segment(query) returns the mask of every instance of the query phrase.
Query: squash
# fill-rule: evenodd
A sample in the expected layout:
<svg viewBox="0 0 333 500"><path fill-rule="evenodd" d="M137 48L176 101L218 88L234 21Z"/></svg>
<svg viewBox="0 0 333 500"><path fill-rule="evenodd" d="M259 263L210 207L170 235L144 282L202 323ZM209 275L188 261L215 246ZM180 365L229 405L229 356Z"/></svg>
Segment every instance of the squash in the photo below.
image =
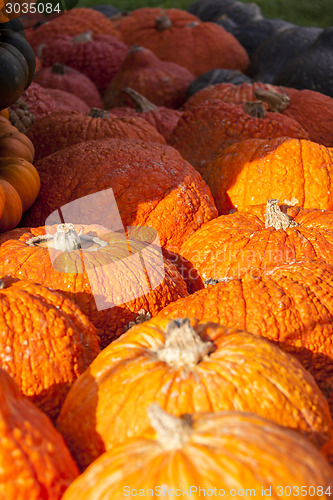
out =
<svg viewBox="0 0 333 500"><path fill-rule="evenodd" d="M102 453L133 437L146 437L150 435L147 410L151 403L157 402L167 411L177 416L185 413L230 410L250 411L307 435L319 446L328 440L332 432L332 422L327 403L311 376L292 355L287 354L267 340L249 333L210 322L178 317L174 320L155 318L135 326L101 352L86 371L72 386L67 396L57 421L57 426L80 467L85 468Z"/></svg>
<svg viewBox="0 0 333 500"><path fill-rule="evenodd" d="M226 495L241 497L245 493L252 496L288 499L290 491L302 491L304 498L329 499L332 487L332 471L328 463L313 446L309 441L288 430L254 414L236 411L213 413L189 413L176 417L162 410L160 406L153 404L147 409L152 429L148 438L133 438L105 453L92 464L90 468L71 484L64 494L63 500L119 500L128 495L148 494L153 491L158 496L190 495L193 499L198 500L203 496Z"/></svg>
<svg viewBox="0 0 333 500"><path fill-rule="evenodd" d="M23 280L17 280L7 277L0 280L0 322L1 326L0 345L0 367L7 371L13 378L20 388L23 394L53 419L57 417L68 390L74 381L89 365L99 352L99 341L95 328L73 303L54 290ZM7 314L10 309L15 316L15 319Z"/></svg>
<svg viewBox="0 0 333 500"><path fill-rule="evenodd" d="M15 500L19 498L40 499L44 497L54 500L61 500L63 493L69 485L78 475L78 469L61 436L56 430L47 416L23 396L19 388L9 374L0 368L0 437L1 441L0 454L1 469L0 484L1 497L7 500Z"/></svg>

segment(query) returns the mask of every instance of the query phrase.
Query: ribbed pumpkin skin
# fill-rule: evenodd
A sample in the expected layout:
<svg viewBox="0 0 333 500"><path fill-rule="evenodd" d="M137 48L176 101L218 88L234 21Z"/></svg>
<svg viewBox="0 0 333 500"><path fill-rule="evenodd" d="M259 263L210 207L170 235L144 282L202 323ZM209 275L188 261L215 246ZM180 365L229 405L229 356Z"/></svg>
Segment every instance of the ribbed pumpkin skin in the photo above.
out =
<svg viewBox="0 0 333 500"><path fill-rule="evenodd" d="M172 490L179 496L189 494L194 500L201 500L204 493L222 492L242 495L246 492L252 496L263 497L263 489L273 500L289 498L288 491L303 491L305 498L329 499L330 486L332 482L332 472L328 463L308 441L297 434L251 413L231 411L229 412L191 414L191 434L178 449L167 449L160 441L157 433L153 431L150 439L137 438L120 445L105 453L67 489L62 500L121 500L129 491L144 492L156 489L157 497Z"/></svg>
<svg viewBox="0 0 333 500"><path fill-rule="evenodd" d="M86 371L72 386L60 413L57 424L79 466L83 468L103 452L131 437L149 435L149 422L146 409L154 402L173 415L202 411L241 410L257 413L287 427L297 429L307 434L316 442L325 441L332 431L332 422L327 403L310 374L305 371L298 361L266 340L243 331L193 319L191 324L202 339L214 342L215 350L191 367L173 366L166 362L158 359L158 352L165 347L168 319L154 319L133 327L119 339L103 350Z"/></svg>
<svg viewBox="0 0 333 500"><path fill-rule="evenodd" d="M228 83L218 84L205 88L189 98L184 105L184 109L188 110L193 108L209 99L219 99L229 103L238 104L242 104L247 101L253 101L257 99L255 95L255 90L269 90L287 95L290 99L290 104L280 113L294 119L308 132L310 140L329 147L333 147L333 99L328 96L312 90L298 90L291 88L276 86L259 82L252 82L239 85L235 85Z"/></svg>
<svg viewBox="0 0 333 500"><path fill-rule="evenodd" d="M320 260L301 260L259 272L251 271L244 277L226 280L198 291L186 298L178 301L160 312L159 317L175 318L194 315L201 320L218 322L224 325L247 329L248 331L261 335L278 344L286 351L292 353L313 376L329 403L333 412L333 353L331 340L333 332L333 267ZM223 278L217 274L214 279Z"/></svg>
<svg viewBox="0 0 333 500"><path fill-rule="evenodd" d="M99 92L103 93L111 80L118 71L121 66L128 51L128 46L115 37L103 34L93 34L91 39L83 42L74 42L71 36L60 34L51 38L47 38L43 43L38 53L44 67L50 66L57 62L61 62L79 71L91 79L96 86Z"/></svg>
<svg viewBox="0 0 333 500"><path fill-rule="evenodd" d="M0 291L0 321L1 325L0 348L0 366L10 374L21 389L22 393L52 418L56 418L67 393L72 383L90 364L100 351L96 329L73 303L58 293L45 287L26 281L18 281L13 284L11 278L3 279L6 287ZM10 309L11 315L7 315Z"/></svg>
<svg viewBox="0 0 333 500"><path fill-rule="evenodd" d="M172 109L161 106L156 110L147 111L143 112L138 112L134 109L129 107L124 106L122 107L115 107L110 109L111 113L117 116L124 116L137 117L141 118L145 120L156 128L161 135L168 141L179 120L183 113L181 110Z"/></svg>
<svg viewBox="0 0 333 500"><path fill-rule="evenodd" d="M110 115L109 119L96 118L73 111L74 112L56 112L34 122L27 133L28 136L35 146L36 161L41 159L50 154L75 144L95 139L119 138L120 139L134 139L165 144L163 136L159 134L155 127L140 118L123 118Z"/></svg>
<svg viewBox="0 0 333 500"><path fill-rule="evenodd" d="M154 316L171 301L184 297L188 294L185 283L174 265L167 261L164 262L164 270L160 269L160 260L153 249L145 248L144 261L148 275L155 271L155 277L161 276L161 283L155 288L150 287L147 293L147 281L142 282L142 273L139 272L137 260L129 260L129 244L133 253L141 251L146 246L144 240L127 239L121 235L111 232L105 235L105 229L96 225L75 225L76 233L88 234L95 233L110 244L99 251L90 252L85 251L82 258L81 251L63 252L53 249L50 255L48 246L30 246L26 243L34 236L55 233L57 225L48 227L30 228L30 232L24 233L15 240L7 240L0 246L0 275L7 275L23 279L27 279L61 292L76 304L95 326L101 339L101 348L123 333L129 322L134 321L142 308ZM93 296L104 298L109 307L98 310ZM97 270L103 266L94 282L86 271L92 268ZM126 292L128 288L137 294L130 301ZM112 266L112 262L118 262L118 266Z"/></svg>
<svg viewBox="0 0 333 500"><path fill-rule="evenodd" d="M115 24L128 45L136 44L147 48L154 52L161 60L174 62L186 68L197 76L213 69L220 68L236 69L244 72L249 64L249 59L245 50L231 33L214 23L202 23L197 17L186 13L182 13L175 9L141 8L134 11ZM163 14L168 20L166 29L159 27L158 20Z"/></svg>
<svg viewBox="0 0 333 500"><path fill-rule="evenodd" d="M46 92L54 101L56 105L58 111L75 111L81 113L88 113L90 109L87 103L75 95L72 94L63 90L50 88L43 88Z"/></svg>
<svg viewBox="0 0 333 500"><path fill-rule="evenodd" d="M64 492L69 485L78 475L77 467L70 454L61 436L54 428L48 417L24 397L13 380L4 370L0 369L0 436L1 440L0 457L1 465L0 488L1 498L8 500L26 499L33 500L60 500Z"/></svg>
<svg viewBox="0 0 333 500"><path fill-rule="evenodd" d="M208 165L205 180L212 192L215 202L220 214L226 214L232 209L244 210L253 205L263 204L269 199L289 200L296 199L299 206L306 208L317 208L325 210L333 210L333 188L332 184L333 166L333 149L310 141L283 137L270 140L258 139L248 139L230 146L220 155Z"/></svg>
<svg viewBox="0 0 333 500"><path fill-rule="evenodd" d="M157 106L163 106L173 108L179 108L185 102L186 90L195 77L189 70L182 66L173 62L161 61L151 50L141 47L132 47L126 56L122 65L107 87L103 96L104 105L106 109L118 106L128 105L133 106L133 104L123 92L124 88L129 87L135 90L147 98Z"/></svg>
<svg viewBox="0 0 333 500"><path fill-rule="evenodd" d="M266 205L261 205L227 215L223 215L201 226L181 247L179 254L182 258L183 274L187 279L189 289L193 291L204 287L203 282L212 277L222 278L227 277L240 278L250 270L254 272L264 272L267 267L303 259L323 260L327 263L333 265L333 212L316 209L303 209L299 207L280 203L280 207L299 225L281 230L277 230L272 227L265 228L265 219Z"/></svg>
<svg viewBox="0 0 333 500"><path fill-rule="evenodd" d="M226 103L220 100L210 100L184 113L168 142L172 146L176 148L189 163L199 170L205 181L206 173L206 168L217 155L222 153L223 149L234 143L250 138L260 138L264 139L283 136L304 139L309 139L308 134L296 120L284 116L278 113L267 112L264 118L253 117L245 112L242 105L235 105Z"/></svg>
<svg viewBox="0 0 333 500"><path fill-rule="evenodd" d="M29 42L32 47L36 51L39 45L46 42L51 38L59 34L66 35L73 37L87 31L93 31L93 33L102 34L109 34L121 40L122 37L118 30L114 29L112 23L102 14L92 9L86 8L75 8L64 13L57 19L52 20L52 23L46 23L34 30L29 30Z"/></svg>
<svg viewBox="0 0 333 500"><path fill-rule="evenodd" d="M112 187L124 226L152 226L157 230L162 247L177 251L185 240L204 223L218 215L209 189L197 171L173 148L161 144L130 140L109 139L104 141L89 141L75 145L53 154L35 163L41 178L41 190L38 198L34 204L25 214L21 225L34 226L45 223L47 216L60 207L83 196ZM113 215L103 211L103 224L112 228ZM57 190L54 189L54 171L57 171Z"/></svg>
<svg viewBox="0 0 333 500"><path fill-rule="evenodd" d="M45 88L59 89L68 92L76 97L77 96L85 102L90 107L96 107L101 108L103 103L97 88L90 78L71 67L65 66L63 71L65 73L60 73L51 66L42 68L34 77L34 81Z"/></svg>

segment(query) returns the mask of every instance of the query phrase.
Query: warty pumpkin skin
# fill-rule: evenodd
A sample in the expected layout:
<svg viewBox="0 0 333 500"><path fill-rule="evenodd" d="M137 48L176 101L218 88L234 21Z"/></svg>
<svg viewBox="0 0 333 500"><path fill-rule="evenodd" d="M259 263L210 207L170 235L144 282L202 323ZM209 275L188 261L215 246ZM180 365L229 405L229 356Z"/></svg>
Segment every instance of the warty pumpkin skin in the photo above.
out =
<svg viewBox="0 0 333 500"><path fill-rule="evenodd" d="M61 294L53 290L28 281L12 279L8 277L1 280L0 301L0 322L1 326L0 345L0 366L11 375L25 396L47 414L52 420L56 418L71 384L90 364L100 351L99 342L95 328L82 313L76 305Z"/></svg>
<svg viewBox="0 0 333 500"><path fill-rule="evenodd" d="M262 498L264 490L274 500L289 498L288 491L303 491L305 498L329 499L332 486L332 471L328 463L308 440L300 437L297 433L288 430L252 413L235 411L213 413L187 414L177 417L164 412L158 405L151 405L148 411L152 428L151 435L146 438L133 438L105 453L99 458L66 490L63 500L119 500L131 493L135 495L155 491L156 496L189 495L196 500L200 500L205 493L210 496L218 491L220 495L239 492L239 497L246 493Z"/></svg>
<svg viewBox="0 0 333 500"><path fill-rule="evenodd" d="M103 96L104 107L107 109L117 106L129 105L134 107L132 100L127 97L123 92L123 88L130 87L149 99L155 106L163 106L177 109L185 102L186 96L186 89L195 77L187 68L175 63L161 60L150 50L137 45L133 45L127 54L120 68L107 87Z"/></svg>
<svg viewBox="0 0 333 500"><path fill-rule="evenodd" d="M84 468L105 451L134 436L149 437L149 424L147 409L151 403L155 402L174 415L193 412L232 410L251 411L287 427L297 429L318 444L325 442L332 432L332 422L327 403L311 376L296 359L264 339L246 332L209 322L185 319L169 320L164 318L154 319L135 326L101 352L86 371L73 385L67 396L57 421L57 426L80 467Z"/></svg>
<svg viewBox="0 0 333 500"><path fill-rule="evenodd" d="M207 101L188 111L184 112L168 142L172 146L176 148L186 160L200 172L204 179L206 178L206 168L225 148L234 143L250 138L260 138L264 139L283 136L304 139L309 139L308 134L296 120L284 116L278 113L266 112L261 102L257 101L254 108L248 109L252 103L247 103L243 106L230 104L216 99Z"/></svg>
<svg viewBox="0 0 333 500"><path fill-rule="evenodd" d="M45 88L59 89L80 97L89 107L96 107L101 108L103 104L102 100L97 88L90 78L73 68L61 63L55 63L51 66L43 68L34 76L34 81Z"/></svg>
<svg viewBox="0 0 333 500"><path fill-rule="evenodd" d="M90 8L75 8L63 13L60 17L52 20L52 23L45 23L33 30L30 30L28 39L30 44L36 52L39 45L46 42L47 43L50 38L59 35L67 35L73 37L87 31L91 31L97 34L109 34L121 40L122 37L119 31L115 29L108 19L102 14Z"/></svg>
<svg viewBox="0 0 333 500"><path fill-rule="evenodd" d="M23 234L15 233L16 239L8 239L0 246L0 274L29 280L61 292L76 304L97 329L102 348L126 330L130 322L141 321L142 317L155 315L170 302L188 294L185 283L174 265L167 261L163 261L153 245L147 246L150 242L147 238L156 234L153 230L140 228L132 233L137 237L128 236L97 225L57 225L52 226L33 228ZM68 247L66 243L59 242L59 238L70 237L72 247ZM144 270L140 271L140 254L144 260ZM83 246L81 251L77 242ZM93 237L98 237L95 244Z"/></svg>
<svg viewBox="0 0 333 500"><path fill-rule="evenodd" d="M249 59L244 48L240 44L233 35L216 24L208 22L202 23L197 17L185 12L181 12L177 9L141 8L132 12L118 21L116 25L127 45L140 45L154 52L159 59L176 63L186 68L194 75L198 76L210 70L218 68L238 69L244 72L249 63Z"/></svg>
<svg viewBox="0 0 333 500"><path fill-rule="evenodd" d="M45 92L53 99L56 105L58 111L74 111L85 114L89 112L90 108L87 103L77 96L63 90L50 88L44 88Z"/></svg>
<svg viewBox="0 0 333 500"><path fill-rule="evenodd" d="M295 199L298 205L304 208L317 208L325 210L333 210L333 190L332 186L333 164L333 149L324 146L311 141L284 137L269 139L248 139L231 145L213 160L207 167L207 174L203 177L211 190L217 207L220 214L227 214L233 209L243 210L252 205L258 205L264 203L269 199L289 200Z"/></svg>
<svg viewBox="0 0 333 500"><path fill-rule="evenodd" d="M115 37L109 35L93 33L91 30L73 37L64 34L60 34L54 37L49 38L43 42L37 50L38 55L44 67L51 66L55 63L60 62L79 71L88 77L96 86L99 92L103 93L111 80L120 68L128 51L128 46Z"/></svg>
<svg viewBox="0 0 333 500"><path fill-rule="evenodd" d="M206 223L184 242L178 254L180 258L174 257L174 261L186 279L190 292L204 287L204 281L212 277L225 278L229 277L240 278L250 270L264 272L267 267L304 259L323 260L327 263L333 265L333 212L316 209L306 209L286 203L279 203L279 200L268 200L267 204L249 207L246 211L238 211L227 215L223 215Z"/></svg>
<svg viewBox="0 0 333 500"><path fill-rule="evenodd" d="M95 139L106 139L110 138L129 139L137 139L149 142L154 142L162 144L167 144L162 135L150 124L140 118L121 117L115 116L108 112L96 109L91 111L91 115L79 113L74 111L70 112L59 111L53 113L34 122L27 133L35 148L36 160L37 161L50 154L75 144Z"/></svg>
<svg viewBox="0 0 333 500"><path fill-rule="evenodd" d="M107 139L109 140L89 141L74 145L48 156L34 164L41 178L41 191L34 205L25 213L21 223L22 226L35 226L43 224L51 213L66 204L89 194L112 188L124 226L151 226L156 229L162 248L177 251L185 240L204 223L218 215L209 189L199 174L175 149L165 145L134 140ZM113 227L114 219L108 208L109 200L106 207L102 207L99 213L103 213L102 223L107 227ZM54 189L54 171L57 171L57 190ZM71 221L81 223L82 219Z"/></svg>
<svg viewBox="0 0 333 500"><path fill-rule="evenodd" d="M0 454L1 467L0 486L0 492L1 498L8 500L26 499L33 500L47 499L52 500L60 500L64 492L69 485L78 475L78 469L65 444L60 434L56 431L48 417L24 397L18 387L10 376L4 370L0 369L0 437L1 441Z"/></svg>
<svg viewBox="0 0 333 500"><path fill-rule="evenodd" d="M320 260L300 260L261 270L250 270L244 277L228 278L217 274L210 277L216 285L208 285L212 280L207 280L207 288L195 292L187 298L178 301L161 311L157 317L174 318L195 315L199 320L212 321L228 326L245 329L256 334L261 335L276 343L284 350L294 355L313 376L322 392L327 399L333 414L333 353L331 340L333 332L333 267Z"/></svg>
<svg viewBox="0 0 333 500"><path fill-rule="evenodd" d="M248 101L253 101L258 99L263 100L266 91L267 108L273 112L277 112L294 119L308 132L310 140L329 147L333 147L333 99L328 96L312 90L298 90L291 88L277 86L260 82L250 82L239 85L235 85L228 83L217 84L205 88L198 92L187 100L184 105L184 110L188 110L210 99L217 99L234 104L243 104Z"/></svg>

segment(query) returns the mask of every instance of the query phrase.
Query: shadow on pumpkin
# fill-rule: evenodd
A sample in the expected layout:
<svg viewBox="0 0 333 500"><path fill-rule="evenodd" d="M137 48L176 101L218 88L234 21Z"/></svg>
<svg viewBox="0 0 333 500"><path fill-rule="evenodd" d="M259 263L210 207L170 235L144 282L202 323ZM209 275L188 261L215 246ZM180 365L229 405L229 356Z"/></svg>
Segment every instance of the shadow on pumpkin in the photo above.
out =
<svg viewBox="0 0 333 500"><path fill-rule="evenodd" d="M96 415L98 404L98 386L94 378L90 373L90 367L78 379L76 383L72 387L72 389L65 401L56 423L56 428L62 435L69 449L81 472L83 472L88 465L100 455L106 451L104 443L97 430L97 426L96 421L93 416ZM85 428L87 425L89 429L89 435L91 439L88 442L85 438L86 433ZM75 418L71 418L71 402L74 407ZM86 414L87 402L89 405L89 418ZM85 445L81 446L84 440ZM84 408L81 412L80 408Z"/></svg>

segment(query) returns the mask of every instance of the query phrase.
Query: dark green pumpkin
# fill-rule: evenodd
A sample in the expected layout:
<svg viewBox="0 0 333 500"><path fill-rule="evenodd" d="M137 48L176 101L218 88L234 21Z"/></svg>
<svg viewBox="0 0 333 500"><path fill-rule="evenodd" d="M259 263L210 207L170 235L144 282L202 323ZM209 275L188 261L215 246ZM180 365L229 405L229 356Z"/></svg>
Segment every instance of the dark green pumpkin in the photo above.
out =
<svg viewBox="0 0 333 500"><path fill-rule="evenodd" d="M17 49L21 53L25 60L27 64L28 70L28 76L24 88L27 88L30 84L32 80L35 70L36 65L36 61L34 52L32 48L25 38L18 33L7 29L3 30L0 30L0 42L4 44L9 45Z"/></svg>

